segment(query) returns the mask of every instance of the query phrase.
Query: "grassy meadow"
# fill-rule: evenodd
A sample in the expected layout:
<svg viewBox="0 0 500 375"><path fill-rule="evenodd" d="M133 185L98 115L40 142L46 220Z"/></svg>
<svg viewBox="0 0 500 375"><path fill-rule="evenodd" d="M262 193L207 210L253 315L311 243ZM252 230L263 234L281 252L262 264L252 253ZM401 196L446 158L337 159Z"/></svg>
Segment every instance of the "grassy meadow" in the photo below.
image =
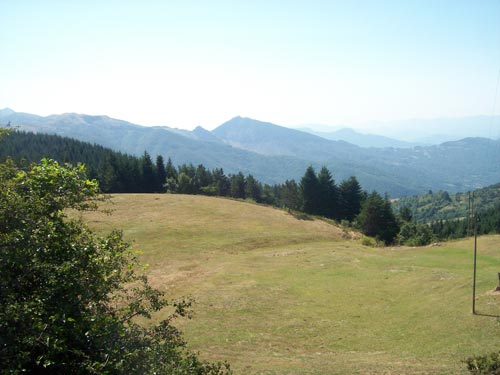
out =
<svg viewBox="0 0 500 375"><path fill-rule="evenodd" d="M228 360L237 374L455 374L466 373L462 360L471 355L500 349L500 328L494 316L500 313L500 294L493 293L500 270L500 236L479 237L477 309L481 315L471 315L472 240L455 241L432 247L414 248L397 247L377 248L363 247L359 235L319 220L302 220L284 211L243 202L202 196L137 194L133 195L116 195L104 206L114 211L111 217L101 213L86 214L85 219L92 228L105 232L113 228L122 228L126 239L143 252L139 259L148 265L146 271L153 285L165 290L169 297L191 296L196 300L193 319L177 321L191 348L208 360Z"/></svg>

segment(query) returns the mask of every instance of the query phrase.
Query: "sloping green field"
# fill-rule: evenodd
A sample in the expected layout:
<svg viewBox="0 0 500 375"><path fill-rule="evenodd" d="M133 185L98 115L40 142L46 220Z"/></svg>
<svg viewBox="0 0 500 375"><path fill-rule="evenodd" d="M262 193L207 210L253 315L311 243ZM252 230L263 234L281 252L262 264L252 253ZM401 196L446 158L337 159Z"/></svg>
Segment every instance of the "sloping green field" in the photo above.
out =
<svg viewBox="0 0 500 375"><path fill-rule="evenodd" d="M192 349L200 352L201 357L213 360L228 360L235 371L241 374L449 374L466 373L462 360L468 356L500 349L500 327L493 315L500 314L500 294L493 293L500 268L500 236L479 238L477 310L483 315L471 315L472 239L422 248L370 248L362 246L358 236L319 220L300 220L286 212L249 203L199 196L165 195L115 195L112 200L113 216L93 213L85 217L93 228L104 231L114 228L122 228L126 238L143 251L140 260L149 265L146 271L154 285L167 291L168 296L193 296L196 301L193 320L177 321Z"/></svg>

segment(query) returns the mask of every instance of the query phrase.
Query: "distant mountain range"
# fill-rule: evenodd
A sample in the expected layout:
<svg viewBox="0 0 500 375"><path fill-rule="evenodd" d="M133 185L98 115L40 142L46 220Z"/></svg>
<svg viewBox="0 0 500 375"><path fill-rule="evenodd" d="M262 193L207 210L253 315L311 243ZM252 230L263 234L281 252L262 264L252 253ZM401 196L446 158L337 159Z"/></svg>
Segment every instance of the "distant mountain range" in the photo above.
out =
<svg viewBox="0 0 500 375"><path fill-rule="evenodd" d="M310 164L317 169L324 165L328 167L338 182L354 174L365 189L386 192L395 197L425 193L429 190L465 191L493 184L500 180L500 142L483 138L467 138L459 141L430 146L414 146L404 144L397 149L394 142L390 148L360 147L344 141L332 140L305 132L247 118L235 117L212 131L199 127L191 131L162 127L145 127L104 116L93 116L70 113L44 117L5 109L0 111L0 125L9 123L26 131L56 134L98 144L135 155L140 155L146 150L153 156L160 154L166 158L170 157L175 164L189 163L202 164L209 168L223 167L227 174L241 171L246 174L250 173L263 182L279 183L292 178L298 180ZM378 141L391 142L380 137Z"/></svg>
<svg viewBox="0 0 500 375"><path fill-rule="evenodd" d="M342 129L330 132L322 131L316 131L310 128L300 128L297 130L300 130L319 136L326 139L339 141L340 140L362 147L369 147L386 148L390 147L399 148L411 148L417 146L425 146L425 143L418 143L408 142L384 136L372 134L364 134L350 128L342 128Z"/></svg>
<svg viewBox="0 0 500 375"><path fill-rule="evenodd" d="M494 139L500 139L500 116L483 116L453 117L430 119L414 119L386 122L374 122L367 124L359 124L353 129L342 126L330 126L318 124L310 124L294 128L312 133L333 140L343 140L364 147L394 147L401 148L430 145L437 145L442 143L470 137L480 137ZM370 134L366 134L365 128L370 128Z"/></svg>

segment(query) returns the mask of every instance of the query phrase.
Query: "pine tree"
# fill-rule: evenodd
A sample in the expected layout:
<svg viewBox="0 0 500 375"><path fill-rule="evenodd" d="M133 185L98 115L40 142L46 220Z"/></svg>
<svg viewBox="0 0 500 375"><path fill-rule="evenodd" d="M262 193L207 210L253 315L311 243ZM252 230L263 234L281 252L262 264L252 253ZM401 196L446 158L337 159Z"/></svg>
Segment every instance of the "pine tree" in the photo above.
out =
<svg viewBox="0 0 500 375"><path fill-rule="evenodd" d="M286 180L284 184L280 188L281 202L283 206L289 209L294 210L299 210L303 207L301 192L299 185L293 180Z"/></svg>
<svg viewBox="0 0 500 375"><path fill-rule="evenodd" d="M236 198L245 199L246 195L245 194L245 178L241 171L237 174L231 176L231 197Z"/></svg>
<svg viewBox="0 0 500 375"><path fill-rule="evenodd" d="M156 159L156 168L155 172L156 178L156 184L155 191L158 192L162 192L166 191L164 186L166 182L166 171L163 157L159 154Z"/></svg>
<svg viewBox="0 0 500 375"><path fill-rule="evenodd" d="M319 214L320 210L319 194L319 185L317 177L313 167L309 166L301 180L300 185L300 189L302 194L303 208L303 212L310 214Z"/></svg>
<svg viewBox="0 0 500 375"><path fill-rule="evenodd" d="M221 196L228 196L230 193L231 186L230 182L228 178L224 173L223 169L221 168L216 168L213 172L213 179L216 189L216 195Z"/></svg>
<svg viewBox="0 0 500 375"><path fill-rule="evenodd" d="M364 195L360 185L356 178L357 177L352 176L346 180L342 181L339 187L339 219L344 219L349 221L353 221L356 216L360 213L361 207L362 202L364 198Z"/></svg>
<svg viewBox="0 0 500 375"><path fill-rule="evenodd" d="M171 158L168 158L168 160L165 168L166 176L167 179L172 178L176 180L177 180L178 176L177 170L176 169L173 165Z"/></svg>
<svg viewBox="0 0 500 375"><path fill-rule="evenodd" d="M261 189L261 202L270 205L276 206L277 202L276 190L274 186L271 186L267 184L262 185L260 182L259 185Z"/></svg>
<svg viewBox="0 0 500 375"><path fill-rule="evenodd" d="M383 198L375 191L368 195L363 204L357 220L361 230L365 235L378 238L387 244L393 242L396 236L399 231L399 227L394 214L388 197Z"/></svg>
<svg viewBox="0 0 500 375"><path fill-rule="evenodd" d="M213 180L212 175L201 163L196 169L194 178L195 184L198 190L201 190L211 185Z"/></svg>
<svg viewBox="0 0 500 375"><path fill-rule="evenodd" d="M319 195L318 197L320 205L318 213L323 216L330 218L337 218L339 214L338 211L338 189L334 181L330 172L326 167L322 167L318 175L318 191Z"/></svg>
<svg viewBox="0 0 500 375"><path fill-rule="evenodd" d="M250 174L246 177L245 184L245 196L248 198L252 199L257 202L261 202L261 197L262 189L258 181Z"/></svg>
<svg viewBox="0 0 500 375"><path fill-rule="evenodd" d="M141 159L141 163L142 187L142 192L150 193L155 191L156 182L154 170L154 166L151 158L149 154L145 151Z"/></svg>

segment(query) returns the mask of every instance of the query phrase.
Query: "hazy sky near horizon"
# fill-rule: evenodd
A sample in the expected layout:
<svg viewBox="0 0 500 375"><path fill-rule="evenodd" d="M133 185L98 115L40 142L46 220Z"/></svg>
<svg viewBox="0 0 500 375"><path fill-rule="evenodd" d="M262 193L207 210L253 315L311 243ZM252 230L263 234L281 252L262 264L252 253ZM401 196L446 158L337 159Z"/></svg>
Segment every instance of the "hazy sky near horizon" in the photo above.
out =
<svg viewBox="0 0 500 375"><path fill-rule="evenodd" d="M67 112L103 114L144 125L162 125L190 129L198 125L211 129L237 115L249 117L282 125L314 124L351 125L407 119L500 114L500 93L495 96L500 67L500 0L294 1L255 0L251 1L196 1L192 0L136 1L54 1L2 0L0 4L0 108L9 107L17 111L46 115Z"/></svg>

